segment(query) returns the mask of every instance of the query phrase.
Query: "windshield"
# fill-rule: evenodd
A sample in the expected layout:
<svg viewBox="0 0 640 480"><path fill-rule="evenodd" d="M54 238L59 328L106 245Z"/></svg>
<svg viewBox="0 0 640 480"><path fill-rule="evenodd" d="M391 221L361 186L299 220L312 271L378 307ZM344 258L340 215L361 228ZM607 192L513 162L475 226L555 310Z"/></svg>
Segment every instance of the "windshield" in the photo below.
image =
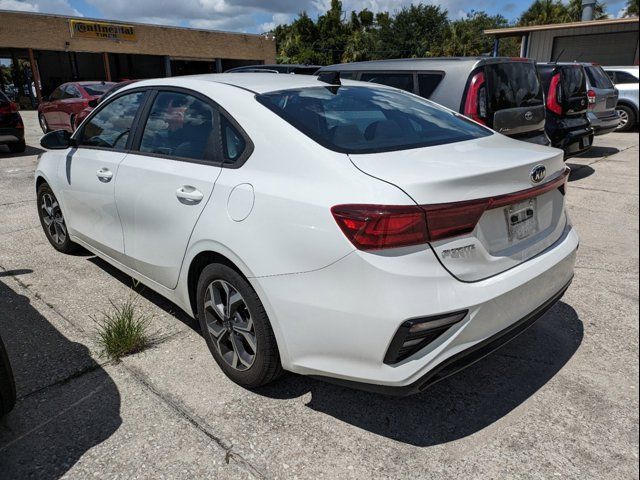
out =
<svg viewBox="0 0 640 480"><path fill-rule="evenodd" d="M114 83L108 82L103 83L87 84L82 84L82 88L86 91L88 95L93 96L101 96L112 87L114 86Z"/></svg>
<svg viewBox="0 0 640 480"><path fill-rule="evenodd" d="M587 66L585 70L589 79L589 82L592 87L602 89L613 89L614 87L610 79L600 66Z"/></svg>
<svg viewBox="0 0 640 480"><path fill-rule="evenodd" d="M543 95L535 64L527 62L514 61L506 63L489 64L485 68L487 78L490 108L494 112L508 108L529 107L543 104Z"/></svg>
<svg viewBox="0 0 640 480"><path fill-rule="evenodd" d="M332 150L345 153L371 153L409 149L463 141L491 135L491 131L457 114L448 111L416 96L388 89L365 87L344 86L340 87L316 87L272 92L256 96L257 100L318 143Z"/></svg>

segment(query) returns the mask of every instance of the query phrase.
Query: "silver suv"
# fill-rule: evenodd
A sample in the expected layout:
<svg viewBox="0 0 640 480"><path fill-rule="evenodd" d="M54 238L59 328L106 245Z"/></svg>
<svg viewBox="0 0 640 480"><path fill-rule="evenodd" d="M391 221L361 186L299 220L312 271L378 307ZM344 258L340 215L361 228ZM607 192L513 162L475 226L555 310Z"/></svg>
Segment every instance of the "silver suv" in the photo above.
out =
<svg viewBox="0 0 640 480"><path fill-rule="evenodd" d="M612 132L618 128L620 123L620 118L616 108L618 100L618 91L614 86L610 79L604 71L601 66L591 63L581 63L585 70L587 82L587 92L589 104L588 118L594 130L594 135L601 135Z"/></svg>
<svg viewBox="0 0 640 480"><path fill-rule="evenodd" d="M545 109L543 91L535 64L532 60L497 57L460 57L456 58L432 58L385 60L339 64L321 68L318 73L338 71L341 78L384 84L414 93L465 115L503 134L532 143L549 145L550 141L545 132Z"/></svg>
<svg viewBox="0 0 640 480"><path fill-rule="evenodd" d="M617 131L627 131L633 129L638 122L639 102L639 66L620 67L616 66L603 67L605 71L609 76L619 92L619 96L616 109L620 117L620 124Z"/></svg>

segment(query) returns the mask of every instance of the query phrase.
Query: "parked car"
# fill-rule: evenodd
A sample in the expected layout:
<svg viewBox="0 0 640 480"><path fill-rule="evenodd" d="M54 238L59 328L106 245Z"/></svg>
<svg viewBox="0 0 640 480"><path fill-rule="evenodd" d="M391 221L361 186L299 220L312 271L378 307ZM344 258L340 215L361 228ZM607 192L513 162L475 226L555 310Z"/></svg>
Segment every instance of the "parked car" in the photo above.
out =
<svg viewBox="0 0 640 480"><path fill-rule="evenodd" d="M238 67L227 70L225 73L275 73L294 74L313 75L321 68L317 65L295 64L276 64L268 65L261 64L257 65L254 65Z"/></svg>
<svg viewBox="0 0 640 480"><path fill-rule="evenodd" d="M620 124L617 131L628 131L638 124L639 114L639 66L627 67L613 67L603 67L615 85L619 92L619 96L616 108L620 117Z"/></svg>
<svg viewBox="0 0 640 480"><path fill-rule="evenodd" d="M93 110L101 101L125 86L136 81L137 80L126 80L114 84L100 96L96 98L89 100L87 107L80 112L74 118L73 130L75 130L81 123Z"/></svg>
<svg viewBox="0 0 640 480"><path fill-rule="evenodd" d="M73 133L75 122L75 117L83 111L88 105L91 100L99 98L115 84L112 82L105 82L86 81L82 82L72 82L63 84L56 88L52 94L42 101L38 107L38 117L40 125L44 133L54 130L66 130Z"/></svg>
<svg viewBox="0 0 640 480"><path fill-rule="evenodd" d="M593 144L594 131L587 116L589 105L587 91L586 74L582 65L575 63L538 63L537 67L546 93L546 107L547 111L545 128L553 146L564 150L566 158L586 152Z"/></svg>
<svg viewBox="0 0 640 480"><path fill-rule="evenodd" d="M471 363L524 330L559 299L572 280L578 237L564 211L567 173L561 150L516 141L422 98L385 86L350 81L325 83L321 77L253 74L221 74L148 80L127 86L101 103L74 134L53 131L42 138L43 153L36 171L37 205L44 233L55 250L68 253L80 244L178 305L197 319L214 358L231 380L251 389L276 379L282 369L398 394L414 393Z"/></svg>
<svg viewBox="0 0 640 480"><path fill-rule="evenodd" d="M602 135L616 130L619 126L620 122L620 118L616 108L618 97L618 91L613 84L601 66L591 63L582 63L586 74L587 86L587 92L589 107L587 115L595 135Z"/></svg>
<svg viewBox="0 0 640 480"><path fill-rule="evenodd" d="M12 410L15 404L16 394L14 379L10 363L1 337L0 338L0 418Z"/></svg>
<svg viewBox="0 0 640 480"><path fill-rule="evenodd" d="M545 111L543 93L534 62L526 59L483 57L400 59L350 63L324 67L318 72L339 71L341 78L345 78L382 84L402 89L429 99L453 110L461 113L501 133L521 140L549 146L550 142L545 133Z"/></svg>
<svg viewBox="0 0 640 480"><path fill-rule="evenodd" d="M11 153L20 153L26 151L26 145L24 137L24 125L19 110L18 104L12 101L0 90L0 145L6 145L9 149Z"/></svg>

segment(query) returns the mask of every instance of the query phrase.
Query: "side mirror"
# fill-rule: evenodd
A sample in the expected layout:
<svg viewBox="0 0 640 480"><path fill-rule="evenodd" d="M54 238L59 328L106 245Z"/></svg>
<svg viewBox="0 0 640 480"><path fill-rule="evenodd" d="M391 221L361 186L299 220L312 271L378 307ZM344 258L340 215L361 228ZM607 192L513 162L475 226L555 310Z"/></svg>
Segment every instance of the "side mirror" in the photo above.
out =
<svg viewBox="0 0 640 480"><path fill-rule="evenodd" d="M45 134L41 139L40 144L43 148L48 149L65 149L76 146L75 140L71 138L71 134L65 130L58 130Z"/></svg>
<svg viewBox="0 0 640 480"><path fill-rule="evenodd" d="M98 107L97 106L99 102L99 98L95 98L88 101L88 106L92 108Z"/></svg>

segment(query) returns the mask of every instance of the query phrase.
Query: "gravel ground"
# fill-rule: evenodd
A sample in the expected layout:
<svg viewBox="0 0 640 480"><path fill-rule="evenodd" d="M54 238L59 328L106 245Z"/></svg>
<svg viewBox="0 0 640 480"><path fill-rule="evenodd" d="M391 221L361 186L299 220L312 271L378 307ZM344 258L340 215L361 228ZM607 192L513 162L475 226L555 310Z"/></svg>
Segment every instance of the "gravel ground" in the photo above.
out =
<svg viewBox="0 0 640 480"><path fill-rule="evenodd" d="M68 257L54 252L40 230L34 198L33 174L37 161L39 133L35 112L22 112L27 128L28 152L17 157L0 148L0 330L14 367L19 397L15 410L0 422L0 478L297 478L521 478L638 479L638 131L597 137L595 147L583 157L568 161L573 170L568 195L569 213L582 238L574 283L561 302L523 335L480 363L414 397L396 399L342 388L292 374L258 392L246 391L227 380L215 365L192 320L167 301L146 290L139 303L153 317L152 328L160 341L152 348L114 365L99 356L93 316L130 295L131 280L88 253Z"/></svg>

